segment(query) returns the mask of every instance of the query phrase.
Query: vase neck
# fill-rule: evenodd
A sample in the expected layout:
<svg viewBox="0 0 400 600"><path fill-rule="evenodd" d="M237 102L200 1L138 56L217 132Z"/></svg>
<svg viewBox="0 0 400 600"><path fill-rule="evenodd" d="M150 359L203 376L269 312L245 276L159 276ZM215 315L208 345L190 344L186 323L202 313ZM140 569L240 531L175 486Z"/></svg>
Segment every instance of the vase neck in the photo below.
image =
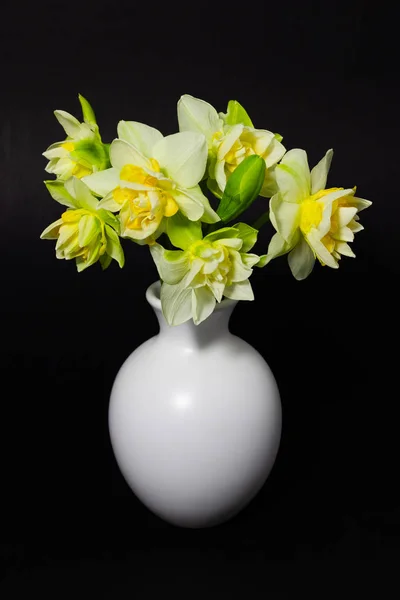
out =
<svg viewBox="0 0 400 600"><path fill-rule="evenodd" d="M238 301L224 299L207 319L197 326L190 320L180 325L174 326L169 326L166 321L162 313L160 297L160 282L156 282L149 287L146 293L146 297L156 314L160 327L160 335L193 346L198 347L207 345L229 333L229 321L232 313Z"/></svg>

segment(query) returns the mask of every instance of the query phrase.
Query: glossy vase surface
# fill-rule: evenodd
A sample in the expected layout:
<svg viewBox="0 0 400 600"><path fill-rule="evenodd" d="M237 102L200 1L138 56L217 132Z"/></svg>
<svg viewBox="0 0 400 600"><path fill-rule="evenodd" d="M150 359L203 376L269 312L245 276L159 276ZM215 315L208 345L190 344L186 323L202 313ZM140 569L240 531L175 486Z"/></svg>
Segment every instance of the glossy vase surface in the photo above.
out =
<svg viewBox="0 0 400 600"><path fill-rule="evenodd" d="M166 521L178 526L196 528L213 526L228 520L240 511L258 492L269 475L277 454L281 433L281 405L279 393L273 374L262 356L246 342L229 332L228 323L237 301L224 299L208 319L196 327L192 320L176 327L167 326L161 311L160 283L156 282L147 289L146 296L159 321L160 332L131 353L116 376L111 395L109 411L109 426L111 441L118 465L126 481L136 496L153 512Z"/></svg>

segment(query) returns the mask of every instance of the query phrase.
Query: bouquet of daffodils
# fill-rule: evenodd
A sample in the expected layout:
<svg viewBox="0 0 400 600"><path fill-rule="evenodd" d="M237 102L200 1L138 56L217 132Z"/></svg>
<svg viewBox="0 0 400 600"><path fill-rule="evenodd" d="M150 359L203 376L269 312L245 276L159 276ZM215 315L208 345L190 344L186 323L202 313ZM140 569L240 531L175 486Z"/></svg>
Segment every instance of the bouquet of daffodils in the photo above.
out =
<svg viewBox="0 0 400 600"><path fill-rule="evenodd" d="M244 108L236 101L229 101L226 113L219 113L207 102L184 94L177 105L179 132L165 137L157 129L136 121L119 121L117 128L118 137L109 144L102 141L93 109L85 98L79 96L83 114L83 123L63 110L56 110L55 115L65 132L67 138L51 145L43 154L49 161L45 169L57 178L44 182L53 199L67 207L59 219L47 227L40 236L45 239L56 239L56 257L75 260L79 272L98 262L105 270L113 259L124 267L124 256L120 237L149 247L161 280L161 302L164 316L169 325L178 325L192 318L196 325L205 320L224 297L236 300L253 300L254 296L249 279L255 267L263 268L274 258L287 254L290 269L296 279L302 280L310 274L316 260L332 268L338 268L341 256L355 257L348 243L353 241L355 233L363 229L357 214L372 203L355 196L356 188L326 188L333 153L331 149L310 172L306 151L299 149L285 150L280 135L265 129L256 129ZM276 231L270 241L266 254L258 255L251 251L257 240L258 230L269 219ZM237 219L259 196L267 209L253 226Z"/></svg>

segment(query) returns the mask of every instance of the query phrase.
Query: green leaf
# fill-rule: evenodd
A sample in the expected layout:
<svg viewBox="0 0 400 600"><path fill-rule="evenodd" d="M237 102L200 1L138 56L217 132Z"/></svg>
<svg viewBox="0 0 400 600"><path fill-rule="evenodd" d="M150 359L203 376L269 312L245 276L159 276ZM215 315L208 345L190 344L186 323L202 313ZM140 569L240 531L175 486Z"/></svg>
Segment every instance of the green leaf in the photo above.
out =
<svg viewBox="0 0 400 600"><path fill-rule="evenodd" d="M265 177L265 162L259 155L253 155L246 158L235 170L228 180L224 193L217 211L222 221L228 222L236 218L251 205L258 196L263 184Z"/></svg>
<svg viewBox="0 0 400 600"><path fill-rule="evenodd" d="M75 148L73 152L69 153L72 159L78 161L85 160L90 166L94 165L97 166L100 170L104 170L110 167L109 154L104 146L101 142L85 139L75 144Z"/></svg>
<svg viewBox="0 0 400 600"><path fill-rule="evenodd" d="M241 250L241 252L247 253L255 244L257 240L258 231L245 223L238 223L233 227L239 232L237 237L241 239L243 243Z"/></svg>
<svg viewBox="0 0 400 600"><path fill-rule="evenodd" d="M248 114L242 105L238 101L234 100L230 100L228 104L226 118L226 124L230 125L241 124L250 127L254 127L252 122Z"/></svg>
<svg viewBox="0 0 400 600"><path fill-rule="evenodd" d="M278 142L282 142L283 138L283 136L277 133L274 134L275 140L276 138Z"/></svg>
<svg viewBox="0 0 400 600"><path fill-rule="evenodd" d="M79 208L78 203L66 189L63 182L59 180L49 180L44 182L49 192L54 200L61 204L70 208Z"/></svg>
<svg viewBox="0 0 400 600"><path fill-rule="evenodd" d="M83 118L86 123L90 125L96 125L97 123L96 119L95 114L89 102L80 94L78 94L79 99L82 109Z"/></svg>
<svg viewBox="0 0 400 600"><path fill-rule="evenodd" d="M185 250L194 242L202 239L202 234L201 223L198 221L191 221L179 212L167 220L166 232L170 240L174 246Z"/></svg>

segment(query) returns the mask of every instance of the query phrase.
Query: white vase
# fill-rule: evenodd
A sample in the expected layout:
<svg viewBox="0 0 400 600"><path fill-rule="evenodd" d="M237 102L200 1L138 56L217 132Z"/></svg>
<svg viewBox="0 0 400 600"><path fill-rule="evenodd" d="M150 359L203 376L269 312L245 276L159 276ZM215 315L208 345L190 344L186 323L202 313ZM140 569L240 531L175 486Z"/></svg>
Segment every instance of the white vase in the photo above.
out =
<svg viewBox="0 0 400 600"><path fill-rule="evenodd" d="M224 299L209 318L197 327L192 321L170 328L163 318L159 296L160 285L159 281L148 288L146 298L156 312L161 332L144 343L129 356L118 373L112 389L109 411L109 427L112 445L120 470L135 495L154 513L166 521L178 526L196 528L213 526L228 520L240 511L258 492L270 473L279 447L281 431L281 405L278 389L272 372L260 354L247 343L229 332L227 324L237 301Z"/></svg>

